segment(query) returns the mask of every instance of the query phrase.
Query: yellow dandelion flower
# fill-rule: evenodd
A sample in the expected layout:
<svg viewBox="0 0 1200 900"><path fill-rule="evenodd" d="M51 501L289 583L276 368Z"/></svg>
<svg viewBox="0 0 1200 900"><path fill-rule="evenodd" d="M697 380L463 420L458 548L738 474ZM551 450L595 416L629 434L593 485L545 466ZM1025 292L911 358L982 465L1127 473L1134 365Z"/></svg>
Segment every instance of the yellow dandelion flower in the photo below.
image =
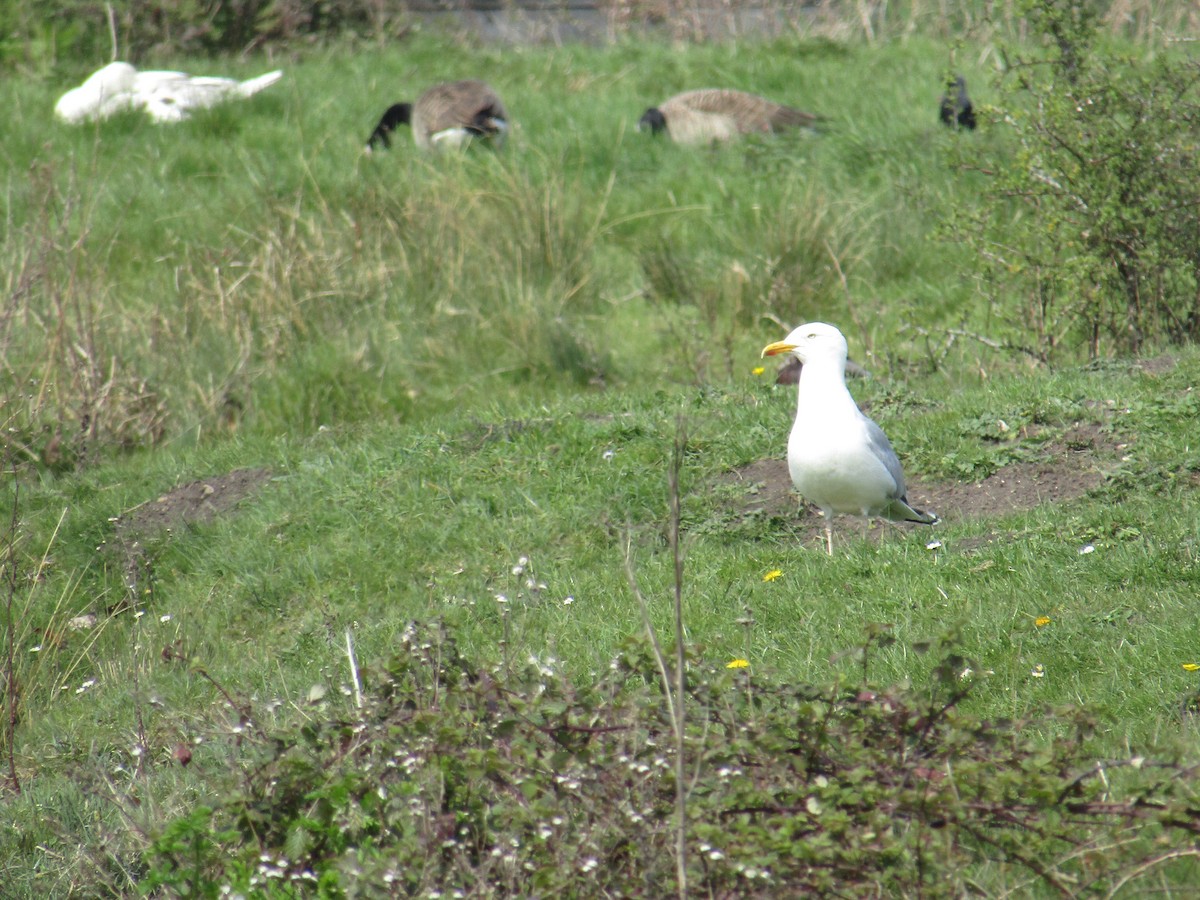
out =
<svg viewBox="0 0 1200 900"><path fill-rule="evenodd" d="M1181 665L1183 669L1188 672L1192 672L1200 670L1200 664L1194 663L1185 663Z"/></svg>
<svg viewBox="0 0 1200 900"><path fill-rule="evenodd" d="M762 579L765 582L770 582L780 578L783 574L782 570L777 569L767 572Z"/></svg>
<svg viewBox="0 0 1200 900"><path fill-rule="evenodd" d="M765 371L765 367L759 366L752 369L752 374L756 376L762 375Z"/></svg>
<svg viewBox="0 0 1200 900"><path fill-rule="evenodd" d="M1042 615L1036 618L1034 622L1035 626L1039 628L1051 623L1051 617Z"/></svg>
<svg viewBox="0 0 1200 900"><path fill-rule="evenodd" d="M726 664L726 669L732 669L747 668L749 664L748 660L737 658Z"/></svg>

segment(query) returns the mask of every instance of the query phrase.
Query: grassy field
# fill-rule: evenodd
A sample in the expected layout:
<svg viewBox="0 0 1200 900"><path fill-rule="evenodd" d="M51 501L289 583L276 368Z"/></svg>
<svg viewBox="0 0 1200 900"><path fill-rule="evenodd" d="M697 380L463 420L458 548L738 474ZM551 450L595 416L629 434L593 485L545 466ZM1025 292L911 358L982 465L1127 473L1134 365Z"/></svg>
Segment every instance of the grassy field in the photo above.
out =
<svg viewBox="0 0 1200 900"><path fill-rule="evenodd" d="M488 49L430 36L393 47L313 51L284 60L163 60L172 67L246 77L282 65L286 80L258 97L168 129L131 116L73 129L50 121L53 100L87 68L38 83L7 83L5 305L0 324L8 462L7 614L18 721L0 743L23 789L0 806L0 896L39 897L130 893L143 872L131 859L168 819L214 796L206 776L230 766L231 705L252 704L258 726L282 728L323 715L311 701L329 690L335 715L350 715L346 633L368 668L396 653L411 622L445 621L465 656L508 670L534 659L588 683L646 629L625 570L630 558L657 631L671 634L674 574L667 484L673 445L682 440L683 619L698 668L737 660L781 683L825 684L858 676L867 626L885 622L897 641L872 653L868 677L879 683L928 684L940 659L913 648L953 633L973 687L963 713L991 719L1030 718L1037 738L1061 738L1059 719L1036 720L1044 707L1083 704L1097 716L1096 756L1193 757L1199 653L1193 619L1200 565L1195 426L1200 353L1176 347L1139 361L1067 359L1052 371L990 345L1012 322L980 301L973 258L946 227L952 212L977 203L983 175L955 166L961 141L1004 153L1002 134L953 134L935 121L942 74L960 70L986 105L993 50L911 39L874 46L786 40L762 44ZM795 392L758 368L760 347L814 318L838 323L872 376L851 386L903 457L916 502L933 504L944 521L931 530L837 522L835 557L821 553L820 526L778 479L746 475L783 456ZM360 148L381 110L434 81L486 73L517 124L504 153L425 159L402 137L391 152L365 159ZM641 110L682 88L716 84L747 88L826 116L822 133L687 150L634 131ZM190 768L170 763L180 743L194 747ZM1014 888L1003 876L984 876L985 894Z"/></svg>

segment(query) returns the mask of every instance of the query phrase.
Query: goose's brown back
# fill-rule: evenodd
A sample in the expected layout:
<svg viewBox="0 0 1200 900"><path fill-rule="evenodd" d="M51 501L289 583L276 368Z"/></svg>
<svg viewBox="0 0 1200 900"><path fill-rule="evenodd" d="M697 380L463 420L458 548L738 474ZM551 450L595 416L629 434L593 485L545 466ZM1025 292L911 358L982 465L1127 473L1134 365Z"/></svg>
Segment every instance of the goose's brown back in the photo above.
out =
<svg viewBox="0 0 1200 900"><path fill-rule="evenodd" d="M731 89L700 89L681 93L660 104L659 108L665 119L672 139L681 143L691 143L728 140L740 134L755 133L770 133L781 130L811 126L819 119L816 115L783 105L757 95Z"/></svg>
<svg viewBox="0 0 1200 900"><path fill-rule="evenodd" d="M433 136L445 130L472 126L481 114L500 120L507 120L507 115L503 102L491 87L483 81L473 80L463 80L435 85L423 93L414 104L411 122L416 143L423 148L431 148Z"/></svg>

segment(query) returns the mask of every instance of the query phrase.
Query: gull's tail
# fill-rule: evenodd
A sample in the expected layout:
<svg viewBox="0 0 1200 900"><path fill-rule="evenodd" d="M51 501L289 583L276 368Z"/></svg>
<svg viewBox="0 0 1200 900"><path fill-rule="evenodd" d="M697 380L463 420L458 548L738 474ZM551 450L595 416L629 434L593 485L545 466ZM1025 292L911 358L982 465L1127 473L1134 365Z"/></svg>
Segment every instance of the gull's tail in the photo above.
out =
<svg viewBox="0 0 1200 900"><path fill-rule="evenodd" d="M893 499L883 513L884 517L893 521L904 521L928 525L937 524L940 520L936 513L920 510L908 504L906 497Z"/></svg>

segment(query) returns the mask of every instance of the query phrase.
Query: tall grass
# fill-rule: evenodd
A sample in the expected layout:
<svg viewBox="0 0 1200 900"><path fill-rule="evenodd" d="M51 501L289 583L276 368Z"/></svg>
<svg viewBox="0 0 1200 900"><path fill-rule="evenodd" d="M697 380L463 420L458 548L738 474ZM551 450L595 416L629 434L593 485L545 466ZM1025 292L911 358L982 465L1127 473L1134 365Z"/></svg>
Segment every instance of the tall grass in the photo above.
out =
<svg viewBox="0 0 1200 900"><path fill-rule="evenodd" d="M490 77L511 104L516 133L505 153L431 159L416 154L404 134L391 153L363 159L360 144L381 108L439 78L464 74L454 43L412 40L404 52L320 53L289 71L286 82L243 106L213 110L175 128L159 128L134 116L76 130L55 124L42 145L17 140L9 176L8 311L4 319L6 409L31 392L41 405L15 426L32 455L55 436L79 460L88 442L127 447L200 440L226 433L305 431L339 420L424 417L477 398L544 390L548 397L581 385L631 383L689 371L689 379L730 378L735 350L761 343L762 329L817 316L843 320L881 308L895 325L904 310L887 304L953 265L954 247L928 241L943 204L958 202L932 118L941 64L926 46L895 46L890 67L907 71L884 96L864 90L879 64L872 51L784 42L750 49L692 46L679 55L652 44L627 44L612 52L579 47L491 54ZM738 148L684 150L633 132L636 117L665 91L712 79L768 92L829 117L825 135L748 143ZM937 307L962 307L970 293L951 289ZM14 128L44 131L43 115L16 120ZM928 215L914 221L909 201L915 197ZM47 85L38 96L45 111L53 96Z"/></svg>

